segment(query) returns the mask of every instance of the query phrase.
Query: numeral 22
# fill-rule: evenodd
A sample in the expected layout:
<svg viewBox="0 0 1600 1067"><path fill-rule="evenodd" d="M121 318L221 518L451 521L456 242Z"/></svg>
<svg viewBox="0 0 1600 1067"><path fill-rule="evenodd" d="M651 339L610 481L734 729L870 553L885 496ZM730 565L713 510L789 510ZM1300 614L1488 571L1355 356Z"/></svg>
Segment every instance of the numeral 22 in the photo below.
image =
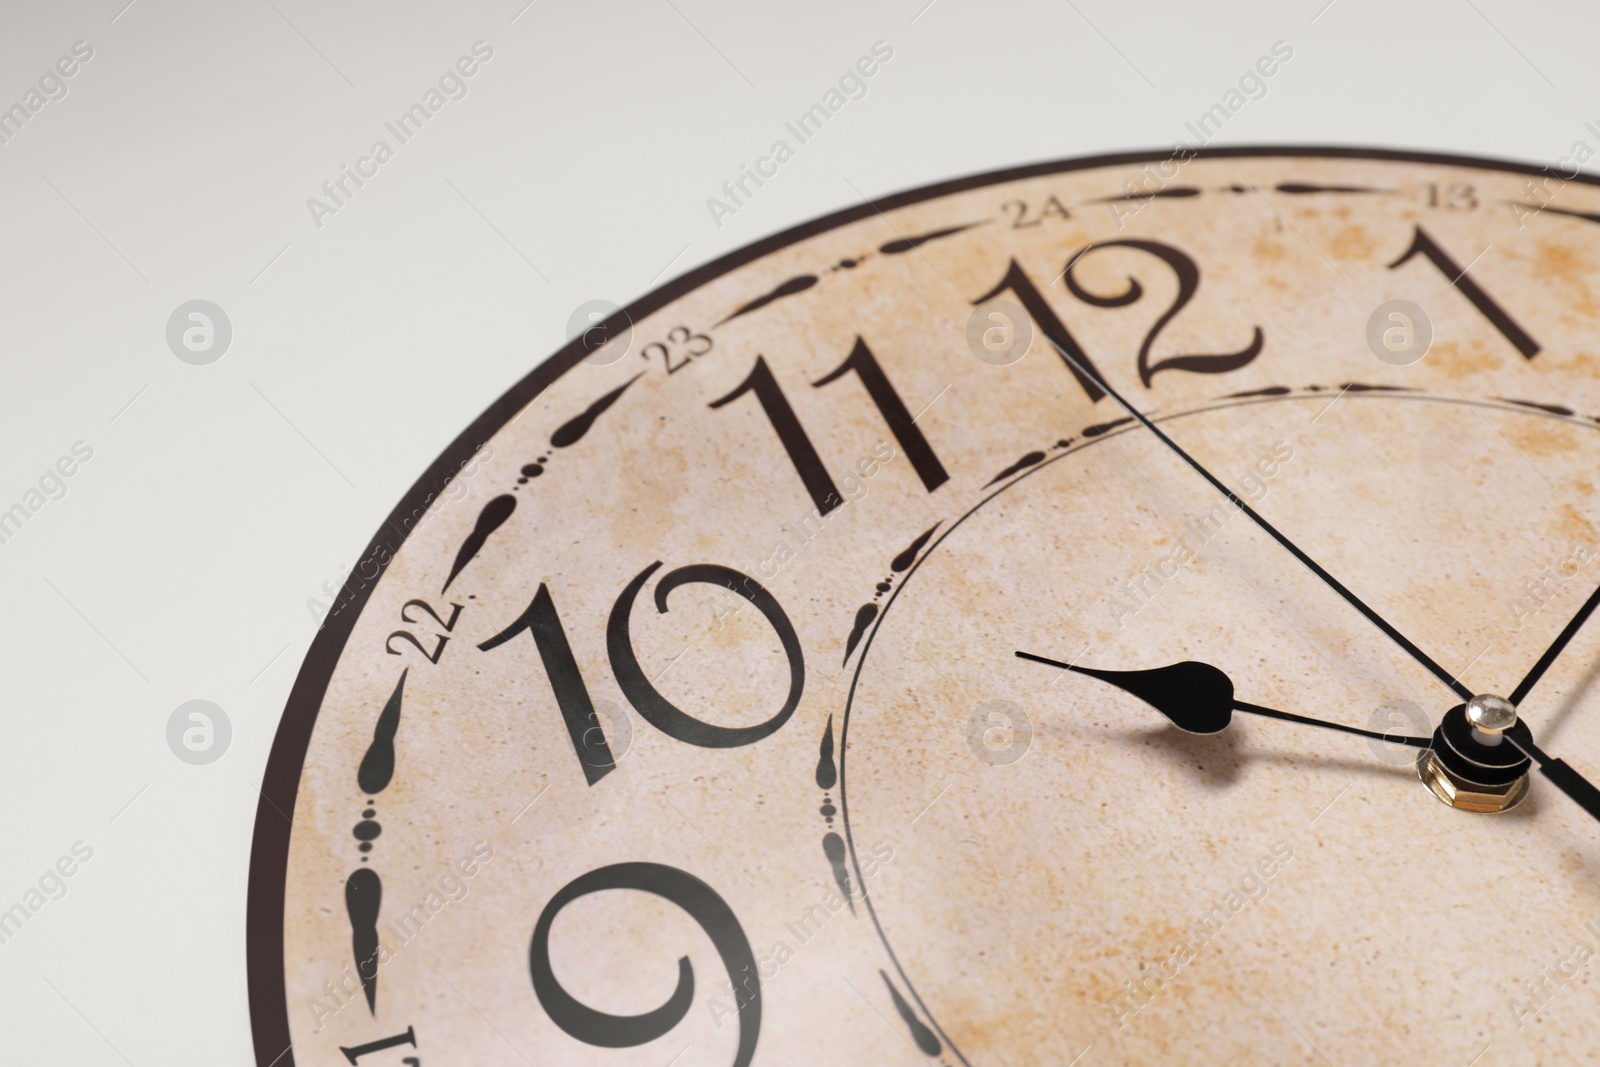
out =
<svg viewBox="0 0 1600 1067"><path fill-rule="evenodd" d="M452 613L448 620L443 619L427 602L420 599L407 600L402 607L400 617L405 622L413 625L420 621L407 613L414 607L426 613L444 630L445 634L435 634L437 642L431 654L414 634L405 630L393 631L385 640L385 651L391 655L402 655L402 650L393 648L392 643L397 638L410 643L431 663L436 665L450 638L448 634L452 631L465 605L451 602Z"/></svg>

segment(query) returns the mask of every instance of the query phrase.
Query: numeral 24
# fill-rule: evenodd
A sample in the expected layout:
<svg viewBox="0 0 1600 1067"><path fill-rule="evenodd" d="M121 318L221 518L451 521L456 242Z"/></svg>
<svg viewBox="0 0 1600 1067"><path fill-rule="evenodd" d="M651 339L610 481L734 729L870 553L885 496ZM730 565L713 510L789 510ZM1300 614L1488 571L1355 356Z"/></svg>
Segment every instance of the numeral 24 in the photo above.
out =
<svg viewBox="0 0 1600 1067"><path fill-rule="evenodd" d="M814 503L818 514L827 514L842 504L843 498L764 358L759 355L750 373L739 386L707 406L716 410L749 393L754 393ZM930 493L944 484L950 477L865 341L858 336L849 354L837 368L811 384L818 389L854 372Z"/></svg>

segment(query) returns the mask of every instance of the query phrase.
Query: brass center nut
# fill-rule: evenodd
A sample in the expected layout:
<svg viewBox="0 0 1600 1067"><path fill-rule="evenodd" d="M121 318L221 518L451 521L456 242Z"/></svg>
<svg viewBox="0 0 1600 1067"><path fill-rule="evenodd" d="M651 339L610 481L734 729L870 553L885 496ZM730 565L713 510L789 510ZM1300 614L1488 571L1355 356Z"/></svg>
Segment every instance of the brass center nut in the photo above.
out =
<svg viewBox="0 0 1600 1067"><path fill-rule="evenodd" d="M1496 813L1508 810L1521 801L1528 791L1528 778L1524 776L1504 785L1487 785L1471 782L1458 776L1442 763L1431 749L1419 754L1417 768L1420 779L1437 798L1455 808L1480 813Z"/></svg>
<svg viewBox="0 0 1600 1067"><path fill-rule="evenodd" d="M1504 812L1517 804L1529 792L1528 772L1532 764L1525 747L1532 743L1526 726L1519 721L1510 702L1494 695L1480 695L1463 705L1457 705L1443 716L1433 736L1431 746L1417 758L1418 777L1439 800L1457 809L1481 813Z"/></svg>

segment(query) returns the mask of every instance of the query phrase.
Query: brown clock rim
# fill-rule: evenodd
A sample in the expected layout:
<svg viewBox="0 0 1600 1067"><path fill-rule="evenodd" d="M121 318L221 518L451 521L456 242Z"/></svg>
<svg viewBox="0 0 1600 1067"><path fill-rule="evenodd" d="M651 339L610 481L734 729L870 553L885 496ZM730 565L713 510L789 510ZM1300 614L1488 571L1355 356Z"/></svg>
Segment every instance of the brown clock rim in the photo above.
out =
<svg viewBox="0 0 1600 1067"><path fill-rule="evenodd" d="M363 581L353 572L312 641L292 687L263 772L251 846L246 909L246 973L253 1046L258 1067L296 1067L290 1032L282 935L289 843L303 762L326 689L360 611L406 537L403 518L421 513L472 455L550 385L582 361L587 352L577 338L543 360L488 407L447 446L393 508L360 558L379 561L376 574ZM930 184L836 211L755 241L696 268L651 291L608 319L607 328L638 320L712 280L771 253L830 230L893 209L983 187L1040 176L1129 164L1160 162L1175 154L1172 149L1111 153L1054 160L987 171ZM1353 159L1455 166L1537 176L1548 175L1548 167L1489 157L1397 149L1285 144L1183 149L1198 159L1286 158ZM1583 173L1565 180L1600 186L1600 177Z"/></svg>

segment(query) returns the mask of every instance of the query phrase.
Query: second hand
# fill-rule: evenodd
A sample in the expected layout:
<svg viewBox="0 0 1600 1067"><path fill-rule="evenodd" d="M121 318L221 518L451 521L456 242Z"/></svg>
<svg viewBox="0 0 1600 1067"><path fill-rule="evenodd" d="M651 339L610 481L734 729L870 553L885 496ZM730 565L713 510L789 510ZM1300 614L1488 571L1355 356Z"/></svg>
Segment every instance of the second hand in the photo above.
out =
<svg viewBox="0 0 1600 1067"><path fill-rule="evenodd" d="M1068 363L1099 386L1133 417L1252 520L1256 524L1383 632L1417 662L1464 700L1470 700L1475 694L1396 629L1230 490L1187 452L1113 389L1095 369L1079 361L1050 339L1052 345Z"/></svg>

